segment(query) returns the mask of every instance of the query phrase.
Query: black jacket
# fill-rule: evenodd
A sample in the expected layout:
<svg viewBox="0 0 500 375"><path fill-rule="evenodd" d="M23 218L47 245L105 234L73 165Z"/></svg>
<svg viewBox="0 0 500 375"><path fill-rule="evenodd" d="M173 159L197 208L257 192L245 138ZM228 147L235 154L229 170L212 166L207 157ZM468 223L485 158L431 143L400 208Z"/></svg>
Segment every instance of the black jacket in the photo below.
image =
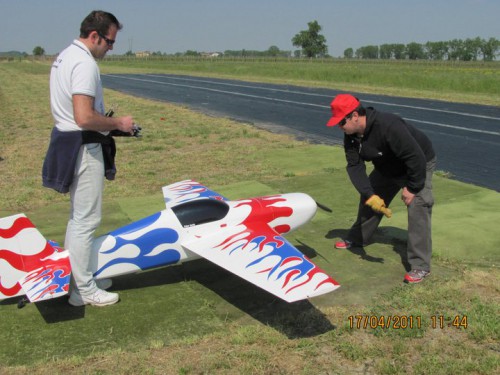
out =
<svg viewBox="0 0 500 375"><path fill-rule="evenodd" d="M362 137L355 135L345 135L344 144L347 162L347 172L353 184L362 196L368 198L375 193L370 184L366 171L365 161L371 161L375 169L386 177L406 178L406 186L411 193L417 193L424 188L426 173L426 162L436 157L430 140L425 134L395 114L379 112L369 106L366 110L366 128Z"/></svg>

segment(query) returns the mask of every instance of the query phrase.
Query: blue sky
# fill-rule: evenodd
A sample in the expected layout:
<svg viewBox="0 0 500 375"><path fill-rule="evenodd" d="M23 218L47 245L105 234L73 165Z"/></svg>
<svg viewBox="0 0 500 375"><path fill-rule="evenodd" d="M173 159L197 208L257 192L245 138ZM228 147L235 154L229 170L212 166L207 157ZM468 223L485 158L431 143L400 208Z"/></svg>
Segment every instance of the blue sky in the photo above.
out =
<svg viewBox="0 0 500 375"><path fill-rule="evenodd" d="M493 37L500 39L500 28L498 18L500 14L500 0L296 0L107 0L87 0L83 1L59 0L0 0L0 52L15 50L31 53L36 46L42 46L48 55L57 53L78 37L80 23L91 10L100 9L113 12L124 26L118 37L113 53L122 54L129 50L174 53L189 50L203 51L248 50L265 50L274 45L283 50L295 50L290 40L300 31L307 29L307 22L317 20L327 41L329 52L332 56L342 56L345 49L388 43L401 43L437 41L480 37L486 39Z"/></svg>

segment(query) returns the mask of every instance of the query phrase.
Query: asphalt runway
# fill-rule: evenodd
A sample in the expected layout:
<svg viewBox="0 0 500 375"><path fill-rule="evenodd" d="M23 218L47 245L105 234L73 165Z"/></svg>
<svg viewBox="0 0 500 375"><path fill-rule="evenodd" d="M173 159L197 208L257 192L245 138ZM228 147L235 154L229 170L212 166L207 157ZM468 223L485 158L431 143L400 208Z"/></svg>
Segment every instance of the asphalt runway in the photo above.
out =
<svg viewBox="0 0 500 375"><path fill-rule="evenodd" d="M105 87L140 97L180 104L211 115L221 116L248 123L276 132L291 134L298 138L318 143L335 144L342 144L343 134L341 129L325 127L330 115L330 103L333 97L340 92L335 90L249 82L189 76L151 74L147 75L113 75L102 75L102 82ZM351 93L359 98L365 106L372 106L381 111L394 112L409 121L428 135L432 141L438 158L437 169L451 173L454 179L495 190L500 192L500 107L467 104L356 93ZM143 133L147 133L147 129L143 129Z"/></svg>

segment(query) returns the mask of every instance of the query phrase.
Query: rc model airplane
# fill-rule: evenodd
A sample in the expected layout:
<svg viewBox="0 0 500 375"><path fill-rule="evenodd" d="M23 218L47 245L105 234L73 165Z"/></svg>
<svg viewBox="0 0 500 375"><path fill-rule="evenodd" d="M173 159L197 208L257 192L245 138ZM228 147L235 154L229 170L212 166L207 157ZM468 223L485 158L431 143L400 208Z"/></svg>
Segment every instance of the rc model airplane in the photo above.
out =
<svg viewBox="0 0 500 375"><path fill-rule="evenodd" d="M309 195L301 193L284 194L232 201L192 180L187 180L163 187L166 209L95 239L93 248L95 263L93 267L95 279L109 278L153 268L176 264L202 257L288 302L292 302L331 292L339 287L338 283L317 266L282 236L308 222L316 212L317 204ZM0 219L0 300L25 295L32 303L68 294L71 270L68 251L61 248L54 242L47 241L23 213Z"/></svg>

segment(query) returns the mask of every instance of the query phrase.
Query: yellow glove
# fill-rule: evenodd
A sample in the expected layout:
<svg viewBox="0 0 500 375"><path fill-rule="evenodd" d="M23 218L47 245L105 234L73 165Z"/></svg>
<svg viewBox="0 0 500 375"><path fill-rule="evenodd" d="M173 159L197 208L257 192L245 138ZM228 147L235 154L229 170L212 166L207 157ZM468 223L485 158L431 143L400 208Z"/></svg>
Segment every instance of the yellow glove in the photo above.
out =
<svg viewBox="0 0 500 375"><path fill-rule="evenodd" d="M373 211L384 214L389 219L392 215L392 211L388 208L386 206L384 200L377 195L373 195L364 203L367 205L372 208Z"/></svg>

